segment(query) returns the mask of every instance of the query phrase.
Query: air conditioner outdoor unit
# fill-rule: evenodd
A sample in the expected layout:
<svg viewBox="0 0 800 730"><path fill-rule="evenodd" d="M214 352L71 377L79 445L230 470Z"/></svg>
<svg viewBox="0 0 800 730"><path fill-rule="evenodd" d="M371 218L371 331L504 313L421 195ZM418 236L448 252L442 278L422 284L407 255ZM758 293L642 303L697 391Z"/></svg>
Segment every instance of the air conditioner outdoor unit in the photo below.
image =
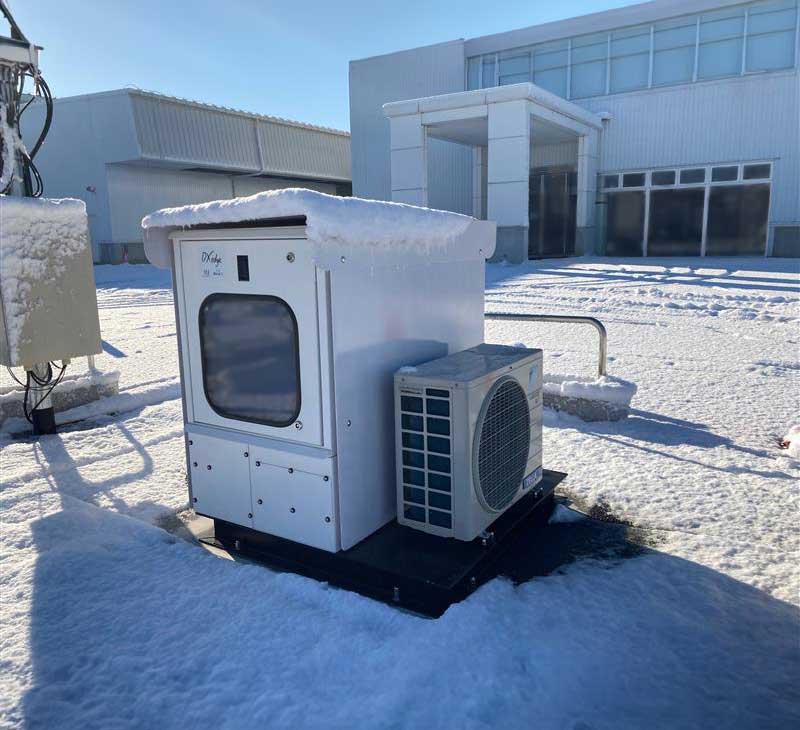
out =
<svg viewBox="0 0 800 730"><path fill-rule="evenodd" d="M404 367L395 374L395 419L398 522L437 535L468 541L478 537L504 512L522 497L536 490L542 476L542 350L483 344L413 367Z"/></svg>

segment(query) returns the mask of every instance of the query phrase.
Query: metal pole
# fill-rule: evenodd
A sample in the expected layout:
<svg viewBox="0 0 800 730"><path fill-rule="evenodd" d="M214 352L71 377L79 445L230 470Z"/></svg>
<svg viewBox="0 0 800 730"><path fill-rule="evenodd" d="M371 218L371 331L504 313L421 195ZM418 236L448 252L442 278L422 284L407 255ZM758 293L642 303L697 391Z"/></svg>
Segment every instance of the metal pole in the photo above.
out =
<svg viewBox="0 0 800 730"><path fill-rule="evenodd" d="M570 324L587 324L592 326L598 331L599 339L598 375L601 377L607 375L607 330L601 321L593 317L565 315L550 315L519 313L495 312L485 312L484 318L490 320L548 322Z"/></svg>

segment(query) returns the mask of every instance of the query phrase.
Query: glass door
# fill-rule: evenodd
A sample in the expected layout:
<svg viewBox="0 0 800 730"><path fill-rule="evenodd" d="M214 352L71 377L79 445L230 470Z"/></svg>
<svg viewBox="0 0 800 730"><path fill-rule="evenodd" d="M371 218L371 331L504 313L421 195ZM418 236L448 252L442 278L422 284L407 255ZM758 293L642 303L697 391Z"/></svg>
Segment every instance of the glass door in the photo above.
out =
<svg viewBox="0 0 800 730"><path fill-rule="evenodd" d="M529 258L562 257L574 254L577 193L577 172L570 170L555 170L551 168L531 171L529 186Z"/></svg>

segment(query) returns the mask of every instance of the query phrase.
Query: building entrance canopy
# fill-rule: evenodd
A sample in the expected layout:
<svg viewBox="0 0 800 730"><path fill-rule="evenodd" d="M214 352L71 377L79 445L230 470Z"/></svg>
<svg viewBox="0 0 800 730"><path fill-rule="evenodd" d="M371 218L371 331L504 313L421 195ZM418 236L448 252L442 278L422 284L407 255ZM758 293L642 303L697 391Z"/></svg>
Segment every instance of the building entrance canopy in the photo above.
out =
<svg viewBox="0 0 800 730"><path fill-rule="evenodd" d="M601 117L529 82L495 88L447 94L385 104L383 108L391 126L391 178L392 200L423 206L428 204L427 139L439 139L472 147L474 151L473 182L473 216L495 221L499 227L495 258L518 262L524 260L535 246L531 237L531 221L537 217L531 207L532 191L532 173L536 144L550 145L573 141L577 151L574 163L577 178L574 216L570 217L577 252L593 252L595 248L595 201L599 138L602 128Z"/></svg>

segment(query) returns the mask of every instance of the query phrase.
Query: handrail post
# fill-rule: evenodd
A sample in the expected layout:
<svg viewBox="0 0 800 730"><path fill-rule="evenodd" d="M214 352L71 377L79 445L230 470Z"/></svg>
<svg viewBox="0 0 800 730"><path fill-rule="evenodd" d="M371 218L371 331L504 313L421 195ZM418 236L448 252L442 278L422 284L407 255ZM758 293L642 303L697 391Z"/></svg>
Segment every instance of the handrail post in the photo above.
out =
<svg viewBox="0 0 800 730"><path fill-rule="evenodd" d="M550 315L501 312L485 312L484 317L489 320L524 321L548 322L572 324L588 324L594 327L598 333L599 337L598 370L598 376L603 378L607 373L607 330L601 321L593 317L566 315Z"/></svg>

